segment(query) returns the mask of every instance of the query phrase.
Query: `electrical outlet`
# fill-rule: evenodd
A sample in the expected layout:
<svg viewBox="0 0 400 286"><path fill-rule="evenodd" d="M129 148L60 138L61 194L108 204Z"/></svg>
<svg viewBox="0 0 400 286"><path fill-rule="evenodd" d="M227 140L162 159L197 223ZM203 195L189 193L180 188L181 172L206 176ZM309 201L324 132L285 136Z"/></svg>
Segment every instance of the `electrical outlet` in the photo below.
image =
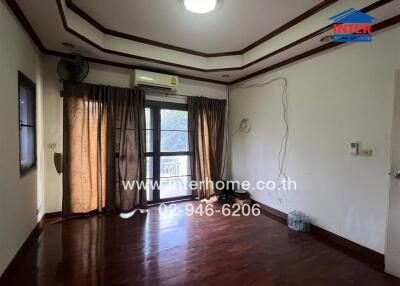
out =
<svg viewBox="0 0 400 286"><path fill-rule="evenodd" d="M48 146L49 149L56 149L58 145L56 144L58 143L49 143Z"/></svg>
<svg viewBox="0 0 400 286"><path fill-rule="evenodd" d="M368 156L368 157L372 156L372 150L359 150L359 151L358 155L361 156Z"/></svg>

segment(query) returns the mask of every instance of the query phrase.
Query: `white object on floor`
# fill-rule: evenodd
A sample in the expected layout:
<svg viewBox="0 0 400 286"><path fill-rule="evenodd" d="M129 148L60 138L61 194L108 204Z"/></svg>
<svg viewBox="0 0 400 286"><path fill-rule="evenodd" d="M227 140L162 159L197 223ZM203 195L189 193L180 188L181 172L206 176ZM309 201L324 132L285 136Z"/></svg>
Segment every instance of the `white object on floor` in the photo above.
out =
<svg viewBox="0 0 400 286"><path fill-rule="evenodd" d="M125 213L120 213L120 217L123 219L128 219L132 217L133 217L133 215L138 211L136 210L131 211L133 212Z"/></svg>
<svg viewBox="0 0 400 286"><path fill-rule="evenodd" d="M205 199L207 198L201 200L202 203L204 203L204 202L208 204L210 204L214 203L218 201L218 196L214 196L209 199Z"/></svg>
<svg viewBox="0 0 400 286"><path fill-rule="evenodd" d="M138 211L142 214L147 213L147 210L145 209L136 209L128 213L120 213L120 218L124 219L128 219L134 216L137 211L138 213Z"/></svg>

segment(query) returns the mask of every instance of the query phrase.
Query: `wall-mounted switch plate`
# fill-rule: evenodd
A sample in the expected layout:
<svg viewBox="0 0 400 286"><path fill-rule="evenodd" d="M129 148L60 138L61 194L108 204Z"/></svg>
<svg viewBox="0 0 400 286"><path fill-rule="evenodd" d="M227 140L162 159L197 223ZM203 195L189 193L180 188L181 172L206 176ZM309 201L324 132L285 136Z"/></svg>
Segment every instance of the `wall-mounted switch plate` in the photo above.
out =
<svg viewBox="0 0 400 286"><path fill-rule="evenodd" d="M357 142L352 142L350 145L351 149L350 154L353 156L358 156L359 150L359 143Z"/></svg>
<svg viewBox="0 0 400 286"><path fill-rule="evenodd" d="M369 149L362 149L360 146L361 144L357 142L352 142L350 145L351 149L350 150L350 154L353 156L368 156L368 157L372 156L373 151Z"/></svg>
<svg viewBox="0 0 400 286"><path fill-rule="evenodd" d="M49 149L56 149L58 145L56 144L58 143L49 143L48 146Z"/></svg>

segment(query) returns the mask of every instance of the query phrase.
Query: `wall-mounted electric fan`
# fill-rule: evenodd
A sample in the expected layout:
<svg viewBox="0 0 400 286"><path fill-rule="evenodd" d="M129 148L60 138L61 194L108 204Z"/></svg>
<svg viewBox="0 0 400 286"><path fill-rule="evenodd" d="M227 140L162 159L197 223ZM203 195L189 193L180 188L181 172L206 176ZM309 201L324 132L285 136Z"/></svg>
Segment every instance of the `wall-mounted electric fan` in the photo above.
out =
<svg viewBox="0 0 400 286"><path fill-rule="evenodd" d="M57 66L57 72L61 80L66 81L80 82L85 79L89 72L89 66L88 62L83 59L81 55L74 53L69 56L61 58Z"/></svg>

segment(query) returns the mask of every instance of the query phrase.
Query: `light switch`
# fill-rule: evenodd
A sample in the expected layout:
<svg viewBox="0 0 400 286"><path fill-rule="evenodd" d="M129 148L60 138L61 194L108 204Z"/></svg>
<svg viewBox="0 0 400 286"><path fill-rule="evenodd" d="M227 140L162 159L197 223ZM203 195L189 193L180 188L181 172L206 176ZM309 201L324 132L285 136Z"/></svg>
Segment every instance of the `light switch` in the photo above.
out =
<svg viewBox="0 0 400 286"><path fill-rule="evenodd" d="M353 142L350 144L351 148L350 154L353 156L358 156L359 150L359 143L355 142Z"/></svg>

